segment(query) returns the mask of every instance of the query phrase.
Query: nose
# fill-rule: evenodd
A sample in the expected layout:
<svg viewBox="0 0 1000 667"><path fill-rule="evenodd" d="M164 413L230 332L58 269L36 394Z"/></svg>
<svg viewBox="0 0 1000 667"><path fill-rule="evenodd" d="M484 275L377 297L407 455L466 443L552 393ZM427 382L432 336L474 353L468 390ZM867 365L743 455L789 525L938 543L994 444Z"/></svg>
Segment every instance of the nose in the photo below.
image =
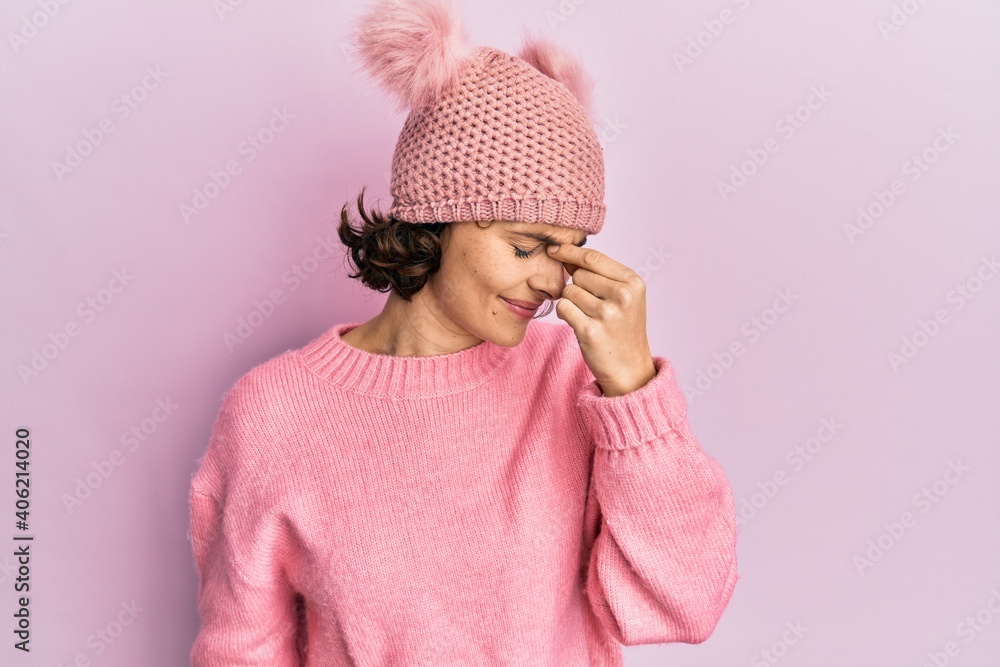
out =
<svg viewBox="0 0 1000 667"><path fill-rule="evenodd" d="M535 277L538 284L535 289L547 299L553 301L559 299L570 275L563 263L556 260L550 259L550 262L558 265L559 278L554 277L558 275L547 266L545 270Z"/></svg>

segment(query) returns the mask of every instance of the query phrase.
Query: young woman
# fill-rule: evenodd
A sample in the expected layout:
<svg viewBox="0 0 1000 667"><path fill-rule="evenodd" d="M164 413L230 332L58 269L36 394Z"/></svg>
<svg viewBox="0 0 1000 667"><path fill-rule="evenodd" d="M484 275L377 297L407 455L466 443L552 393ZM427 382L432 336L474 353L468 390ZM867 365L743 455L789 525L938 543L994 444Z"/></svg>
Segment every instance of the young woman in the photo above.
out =
<svg viewBox="0 0 1000 667"><path fill-rule="evenodd" d="M604 226L604 161L589 115L589 81L574 58L544 40L527 37L519 56L469 44L453 6L444 0L381 0L360 19L358 51L374 76L410 110L392 158L392 206L386 215L365 209L363 188L356 204L362 224L353 227L345 205L339 233L364 284L390 294L382 312L367 322L338 323L300 348L288 351L248 371L227 393L191 486L191 538L199 575L198 606L202 625L190 653L193 667L484 665L571 667L621 665L620 644L702 642L713 632L737 582L735 510L726 475L688 430L685 401L668 360L651 355L646 333L645 284L635 272L584 243ZM555 302L561 323L534 321L544 302Z"/></svg>

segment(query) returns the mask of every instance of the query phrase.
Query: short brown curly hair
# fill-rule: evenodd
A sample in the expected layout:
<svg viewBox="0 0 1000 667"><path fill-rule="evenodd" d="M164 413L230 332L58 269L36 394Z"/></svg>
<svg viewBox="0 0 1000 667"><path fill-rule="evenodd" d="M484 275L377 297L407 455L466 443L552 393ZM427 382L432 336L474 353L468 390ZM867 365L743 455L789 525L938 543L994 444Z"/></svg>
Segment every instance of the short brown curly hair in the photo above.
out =
<svg viewBox="0 0 1000 667"><path fill-rule="evenodd" d="M347 274L352 278L359 279L370 288L379 292L394 292L407 302L426 285L428 276L439 269L441 257L441 236L448 223L436 223L413 224L384 215L375 209L366 212L363 199L365 190L363 186L356 202L362 224L356 230L348 214L348 203L341 210L338 235L342 243L348 248L351 261L357 271Z"/></svg>

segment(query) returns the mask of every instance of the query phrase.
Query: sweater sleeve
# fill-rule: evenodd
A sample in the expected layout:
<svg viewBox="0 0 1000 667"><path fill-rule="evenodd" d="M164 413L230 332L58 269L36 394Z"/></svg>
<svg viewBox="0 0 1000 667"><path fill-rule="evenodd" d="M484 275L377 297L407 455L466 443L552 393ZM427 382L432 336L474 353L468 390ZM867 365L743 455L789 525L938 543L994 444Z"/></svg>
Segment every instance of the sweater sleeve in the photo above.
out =
<svg viewBox="0 0 1000 667"><path fill-rule="evenodd" d="M703 452L688 428L685 400L668 360L654 356L657 373L646 385L627 394L606 398L594 378L580 389L577 405L584 424L594 441L594 460L585 516L588 533L584 564L587 597L600 623L622 645L674 642L701 643L712 634L731 596L737 579L735 507L730 486L719 462Z"/></svg>
<svg viewBox="0 0 1000 667"><path fill-rule="evenodd" d="M192 667L298 667L301 663L299 651L299 619L294 591L287 578L284 565L290 552L290 544L279 517L266 501L265 483L252 477L223 473L231 464L235 430L229 409L225 404L214 427L210 444L190 487L190 535L198 577L197 605L201 624L189 656Z"/></svg>

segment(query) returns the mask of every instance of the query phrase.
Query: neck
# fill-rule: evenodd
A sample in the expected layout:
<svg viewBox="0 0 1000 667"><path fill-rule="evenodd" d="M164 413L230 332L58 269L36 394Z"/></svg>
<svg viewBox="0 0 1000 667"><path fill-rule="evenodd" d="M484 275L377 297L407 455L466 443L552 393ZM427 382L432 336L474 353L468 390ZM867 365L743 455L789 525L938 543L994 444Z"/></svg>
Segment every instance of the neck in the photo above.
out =
<svg viewBox="0 0 1000 667"><path fill-rule="evenodd" d="M446 318L435 302L428 296L429 290L425 288L418 292L409 303L391 292L385 305L378 315L353 329L343 336L344 341L352 346L372 353L405 357L442 355L460 351L478 344L483 341Z"/></svg>

